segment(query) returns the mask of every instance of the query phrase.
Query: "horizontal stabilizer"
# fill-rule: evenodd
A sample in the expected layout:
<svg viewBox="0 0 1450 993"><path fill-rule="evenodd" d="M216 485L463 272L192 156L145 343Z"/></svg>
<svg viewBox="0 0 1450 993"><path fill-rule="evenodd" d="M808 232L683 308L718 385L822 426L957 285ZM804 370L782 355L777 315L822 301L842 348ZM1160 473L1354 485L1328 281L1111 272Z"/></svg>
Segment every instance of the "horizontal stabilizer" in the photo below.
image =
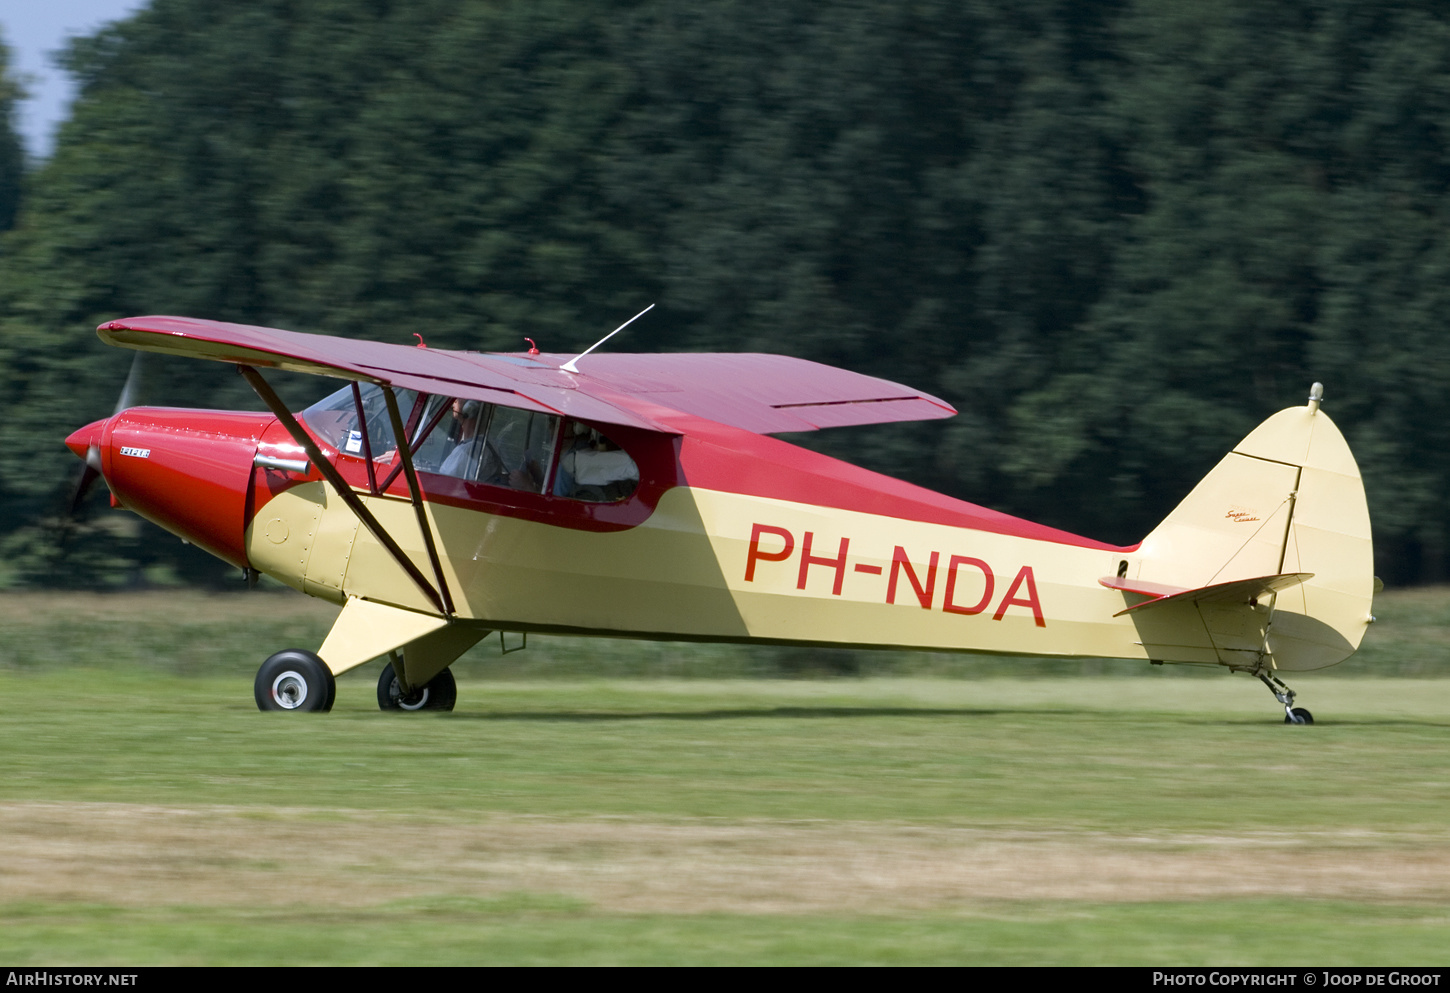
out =
<svg viewBox="0 0 1450 993"><path fill-rule="evenodd" d="M1165 585L1115 577L1104 577L1098 581L1102 586L1153 598L1128 607L1113 616L1118 616L1171 603L1215 604L1250 603L1262 595L1300 585L1313 577L1314 573L1285 573L1210 585L1192 589L1184 589Z"/></svg>
<svg viewBox="0 0 1450 993"><path fill-rule="evenodd" d="M1155 598L1165 597L1188 591L1188 587L1170 585L1146 581L1134 578L1112 577L1104 577L1099 579L1100 585L1125 592L1133 593Z"/></svg>

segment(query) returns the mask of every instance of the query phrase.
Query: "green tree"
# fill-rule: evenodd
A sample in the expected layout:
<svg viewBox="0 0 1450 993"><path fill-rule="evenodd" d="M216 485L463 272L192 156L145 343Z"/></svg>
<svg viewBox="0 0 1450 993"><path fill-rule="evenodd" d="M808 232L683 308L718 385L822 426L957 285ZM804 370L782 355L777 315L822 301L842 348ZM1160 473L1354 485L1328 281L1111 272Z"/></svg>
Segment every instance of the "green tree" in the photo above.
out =
<svg viewBox="0 0 1450 993"><path fill-rule="evenodd" d="M1437 578L1447 566L1447 487L1450 477L1442 383L1450 367L1437 317L1444 309L1447 94L1450 90L1450 27L1439 5L1411 3L1391 7L1316 1L1267 6L1245 2L1205 8L1137 2L1117 22L1106 117L1141 200L1115 250L1102 295L1072 338L1070 369L1011 399L1014 426L1003 465L1048 500L1065 488L1081 497L1077 517L1098 532L1128 540L1160 517L1222 453L1222 441L1246 431L1262 416L1302 397L1312 380L1326 382L1330 412L1346 427L1365 474L1376 528L1379 568L1396 580Z"/></svg>

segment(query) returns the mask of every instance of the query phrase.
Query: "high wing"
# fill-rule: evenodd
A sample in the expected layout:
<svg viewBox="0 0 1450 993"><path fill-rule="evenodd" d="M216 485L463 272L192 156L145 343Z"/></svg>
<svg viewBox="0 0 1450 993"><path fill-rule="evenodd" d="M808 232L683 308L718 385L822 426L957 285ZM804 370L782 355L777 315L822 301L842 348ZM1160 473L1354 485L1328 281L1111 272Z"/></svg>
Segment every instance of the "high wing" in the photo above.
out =
<svg viewBox="0 0 1450 993"><path fill-rule="evenodd" d="M950 417L957 411L944 401L893 382L787 356L737 353L591 354L582 360L577 375L560 369L572 355L468 352L373 342L173 316L144 316L108 322L98 328L98 335L109 344L162 353L338 377L564 415L590 421L682 434L678 415L699 417L762 434L809 431L819 428Z"/></svg>

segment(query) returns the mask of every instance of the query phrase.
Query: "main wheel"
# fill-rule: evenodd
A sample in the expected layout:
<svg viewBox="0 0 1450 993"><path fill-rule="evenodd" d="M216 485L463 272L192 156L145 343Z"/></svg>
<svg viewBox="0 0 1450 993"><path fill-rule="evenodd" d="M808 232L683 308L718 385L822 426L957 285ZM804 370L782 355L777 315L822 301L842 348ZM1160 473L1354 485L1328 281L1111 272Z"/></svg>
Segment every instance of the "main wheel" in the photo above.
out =
<svg viewBox="0 0 1450 993"><path fill-rule="evenodd" d="M272 655L260 667L254 685L254 696L259 709L263 711L300 711L325 712L331 710L335 697L336 684L333 675L321 658L313 653L302 650L290 649Z"/></svg>
<svg viewBox="0 0 1450 993"><path fill-rule="evenodd" d="M450 669L445 669L408 697L403 694L391 662L385 665L378 682L377 693L379 706L383 711L394 710L416 711L423 710L452 711L456 702L457 691L455 679Z"/></svg>
<svg viewBox="0 0 1450 993"><path fill-rule="evenodd" d="M1294 708L1287 712L1284 721L1287 724L1295 724L1312 725L1314 722L1311 712L1303 708Z"/></svg>

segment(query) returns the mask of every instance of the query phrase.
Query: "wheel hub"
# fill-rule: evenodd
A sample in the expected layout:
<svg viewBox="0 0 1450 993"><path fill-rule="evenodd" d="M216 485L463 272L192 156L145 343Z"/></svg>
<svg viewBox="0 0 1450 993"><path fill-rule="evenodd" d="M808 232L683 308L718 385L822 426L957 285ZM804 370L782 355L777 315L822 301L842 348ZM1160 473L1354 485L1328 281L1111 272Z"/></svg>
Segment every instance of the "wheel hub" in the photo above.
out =
<svg viewBox="0 0 1450 993"><path fill-rule="evenodd" d="M392 685L392 695L400 709L408 711L416 711L424 709L429 700L430 694L426 686L410 695L403 695L396 678Z"/></svg>
<svg viewBox="0 0 1450 993"><path fill-rule="evenodd" d="M288 710L299 709L307 699L308 689L306 681L300 673L289 670L278 675L273 681L271 690L274 701L282 708Z"/></svg>

